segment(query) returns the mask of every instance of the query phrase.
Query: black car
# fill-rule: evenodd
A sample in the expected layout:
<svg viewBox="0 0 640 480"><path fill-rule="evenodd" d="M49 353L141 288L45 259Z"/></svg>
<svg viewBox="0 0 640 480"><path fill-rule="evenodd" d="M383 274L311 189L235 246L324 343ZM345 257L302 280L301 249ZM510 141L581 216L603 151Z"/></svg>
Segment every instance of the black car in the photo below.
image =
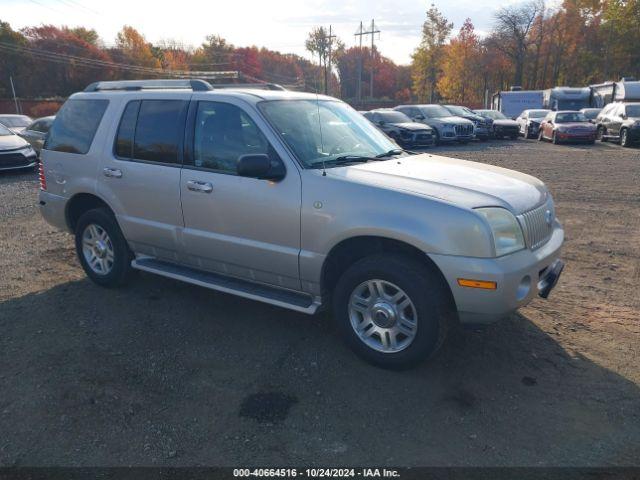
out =
<svg viewBox="0 0 640 480"><path fill-rule="evenodd" d="M414 122L405 114L395 110L387 109L377 109L362 113L367 119L403 147L415 147L430 146L434 145L434 133L432 128L424 124Z"/></svg>
<svg viewBox="0 0 640 480"><path fill-rule="evenodd" d="M453 115L464 118L473 122L475 127L475 137L482 141L488 140L490 136L492 124L492 120L474 113L474 111L464 106L450 105L443 105L443 107L447 109Z"/></svg>
<svg viewBox="0 0 640 480"><path fill-rule="evenodd" d="M612 140L619 141L622 146L627 147L640 140L640 103L625 103L615 102L604 107L598 116L596 120L598 138L602 141Z"/></svg>
<svg viewBox="0 0 640 480"><path fill-rule="evenodd" d="M517 139L519 135L519 124L515 121L506 117L504 114L496 110L482 109L484 110L474 110L475 113L484 117L492 120L493 124L492 125L491 136L495 138L510 138L513 140Z"/></svg>

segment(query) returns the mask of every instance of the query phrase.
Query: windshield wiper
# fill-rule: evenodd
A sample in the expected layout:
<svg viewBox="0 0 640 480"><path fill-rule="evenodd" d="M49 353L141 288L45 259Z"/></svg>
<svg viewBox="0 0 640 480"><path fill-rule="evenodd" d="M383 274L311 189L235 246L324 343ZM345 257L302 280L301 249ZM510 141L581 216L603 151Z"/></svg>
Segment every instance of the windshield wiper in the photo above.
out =
<svg viewBox="0 0 640 480"><path fill-rule="evenodd" d="M351 163L365 163L372 160L377 159L374 157L363 156L357 155L343 155L333 159L324 161L316 162L314 166L321 168L327 165L331 166L340 165Z"/></svg>
<svg viewBox="0 0 640 480"><path fill-rule="evenodd" d="M419 153L417 152L416 152L400 148L396 148L398 149L393 149L387 152L375 156L376 159L382 159L386 157L389 157L399 155L403 153L406 153L410 155L415 155Z"/></svg>

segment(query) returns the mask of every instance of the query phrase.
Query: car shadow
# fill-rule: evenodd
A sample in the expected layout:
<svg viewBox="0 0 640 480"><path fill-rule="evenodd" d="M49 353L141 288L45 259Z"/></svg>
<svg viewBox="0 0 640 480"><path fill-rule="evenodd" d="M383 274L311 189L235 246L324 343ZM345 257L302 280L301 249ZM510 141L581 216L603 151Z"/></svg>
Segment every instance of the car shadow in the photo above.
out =
<svg viewBox="0 0 640 480"><path fill-rule="evenodd" d="M407 372L388 371L370 366L354 356L340 341L329 315L308 316L143 273L124 289L102 289L83 279L0 303L0 465L399 465L516 465L549 466L637 464L640 452L640 392L633 382L579 354L572 354L532 320L520 314L480 331L456 331L435 358Z"/></svg>

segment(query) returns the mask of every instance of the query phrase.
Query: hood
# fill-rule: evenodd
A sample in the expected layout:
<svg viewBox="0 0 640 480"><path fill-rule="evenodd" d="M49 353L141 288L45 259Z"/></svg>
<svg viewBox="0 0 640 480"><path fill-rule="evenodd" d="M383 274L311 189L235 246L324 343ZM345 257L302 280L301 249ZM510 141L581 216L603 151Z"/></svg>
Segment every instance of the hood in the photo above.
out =
<svg viewBox="0 0 640 480"><path fill-rule="evenodd" d="M446 116L448 117L444 117L428 118L424 120L428 123L443 124L474 124L469 120L461 117L455 116Z"/></svg>
<svg viewBox="0 0 640 480"><path fill-rule="evenodd" d="M22 138L16 135L4 135L0 137L0 150L11 150L21 148L27 146L28 142Z"/></svg>
<svg viewBox="0 0 640 480"><path fill-rule="evenodd" d="M561 129L576 129L595 130L595 125L589 122L570 122L568 123L563 123L557 124L558 128Z"/></svg>
<svg viewBox="0 0 640 480"><path fill-rule="evenodd" d="M26 127L7 127L8 129L14 133L18 134L26 130Z"/></svg>
<svg viewBox="0 0 640 480"><path fill-rule="evenodd" d="M544 202L549 194L541 180L522 173L502 168L480 163L426 154L422 154L388 161L372 162L326 170L328 175L350 181L437 198L451 203L469 208L488 206L502 206L517 214L530 210Z"/></svg>
<svg viewBox="0 0 640 480"><path fill-rule="evenodd" d="M497 119L493 121L493 124L497 126L512 126L516 127L520 125L515 121L510 119Z"/></svg>
<svg viewBox="0 0 640 480"><path fill-rule="evenodd" d="M424 130L430 130L432 129L428 126L420 123L412 122L407 122L403 123L392 123L388 124L390 125L407 130L415 131Z"/></svg>

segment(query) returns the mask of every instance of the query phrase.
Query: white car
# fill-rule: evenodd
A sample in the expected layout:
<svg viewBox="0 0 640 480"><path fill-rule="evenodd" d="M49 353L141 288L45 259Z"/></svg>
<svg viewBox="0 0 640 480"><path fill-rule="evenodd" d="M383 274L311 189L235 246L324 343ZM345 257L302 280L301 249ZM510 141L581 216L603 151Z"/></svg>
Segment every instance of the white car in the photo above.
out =
<svg viewBox="0 0 640 480"><path fill-rule="evenodd" d="M526 138L537 138L540 125L550 110L546 109L530 109L524 110L516 120L519 126L519 133Z"/></svg>

